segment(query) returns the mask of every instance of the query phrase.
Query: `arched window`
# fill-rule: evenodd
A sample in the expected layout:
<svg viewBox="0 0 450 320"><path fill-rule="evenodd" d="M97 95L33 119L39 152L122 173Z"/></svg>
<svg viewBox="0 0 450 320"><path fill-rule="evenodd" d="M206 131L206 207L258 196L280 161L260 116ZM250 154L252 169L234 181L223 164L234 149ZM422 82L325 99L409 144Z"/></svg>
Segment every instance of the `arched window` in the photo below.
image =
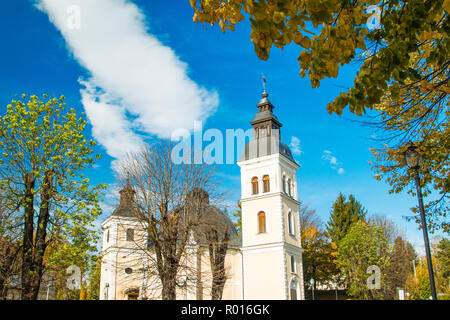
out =
<svg viewBox="0 0 450 320"><path fill-rule="evenodd" d="M283 179L282 184L283 192L286 193L286 177L287 176L283 175Z"/></svg>
<svg viewBox="0 0 450 320"><path fill-rule="evenodd" d="M134 229L130 228L129 227L126 231L126 241L134 241Z"/></svg>
<svg viewBox="0 0 450 320"><path fill-rule="evenodd" d="M258 232L261 233L267 232L266 231L266 217L265 213L261 211L261 212L258 213Z"/></svg>
<svg viewBox="0 0 450 320"><path fill-rule="evenodd" d="M270 190L270 186L269 177L268 175L264 175L263 178L263 192L269 192Z"/></svg>
<svg viewBox="0 0 450 320"><path fill-rule="evenodd" d="M290 283L290 296L291 300L297 300L297 282L294 280L293 279Z"/></svg>
<svg viewBox="0 0 450 320"><path fill-rule="evenodd" d="M292 273L296 273L296 261L295 256L291 255L293 256L290 256L290 261L291 271Z"/></svg>
<svg viewBox="0 0 450 320"><path fill-rule="evenodd" d="M252 194L258 194L259 190L258 192L258 179L257 177L253 177L251 181L252 185Z"/></svg>
<svg viewBox="0 0 450 320"><path fill-rule="evenodd" d="M292 195L291 190L291 186L292 182L291 184L291 179L288 179L287 184L288 190L288 194L291 196Z"/></svg>
<svg viewBox="0 0 450 320"><path fill-rule="evenodd" d="M294 219L291 211L289 211L288 216L288 226L289 234L294 236L295 235L294 226Z"/></svg>

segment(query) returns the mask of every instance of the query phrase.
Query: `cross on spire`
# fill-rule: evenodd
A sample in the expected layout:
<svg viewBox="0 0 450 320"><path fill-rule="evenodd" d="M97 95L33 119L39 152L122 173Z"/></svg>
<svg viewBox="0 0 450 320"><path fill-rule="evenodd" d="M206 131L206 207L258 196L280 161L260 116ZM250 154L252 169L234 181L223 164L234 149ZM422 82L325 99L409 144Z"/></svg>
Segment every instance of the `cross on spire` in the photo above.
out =
<svg viewBox="0 0 450 320"><path fill-rule="evenodd" d="M263 83L264 92L266 92L266 79L263 73L262 77Z"/></svg>

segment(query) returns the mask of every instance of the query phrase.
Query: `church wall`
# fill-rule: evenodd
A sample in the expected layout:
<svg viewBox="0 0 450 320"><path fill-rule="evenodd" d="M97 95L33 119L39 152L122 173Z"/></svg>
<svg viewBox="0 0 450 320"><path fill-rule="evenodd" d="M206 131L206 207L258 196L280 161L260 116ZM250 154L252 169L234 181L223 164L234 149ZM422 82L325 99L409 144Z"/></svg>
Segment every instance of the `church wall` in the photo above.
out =
<svg viewBox="0 0 450 320"><path fill-rule="evenodd" d="M243 245L244 247L253 245L266 244L283 241L282 235L280 231L283 227L279 214L279 212L282 207L281 198L275 194L261 197L256 201L242 201L242 213ZM266 233L259 233L258 226L258 213L262 211L265 213L266 225Z"/></svg>
<svg viewBox="0 0 450 320"><path fill-rule="evenodd" d="M122 222L117 224L117 247L132 247L138 249L142 249L146 247L146 233L142 226L139 222L133 222ZM127 231L129 228L134 230L134 241L127 241L126 237Z"/></svg>
<svg viewBox="0 0 450 320"><path fill-rule="evenodd" d="M142 256L134 254L131 252L122 252L117 255L116 266L116 300L126 300L127 298L125 290L134 288L140 290L143 275L141 270L143 263ZM129 267L131 269L131 273L127 275L126 271Z"/></svg>
<svg viewBox="0 0 450 320"><path fill-rule="evenodd" d="M292 245L301 247L301 238L299 224L299 207L298 203L293 201L287 196L285 196L286 201L283 201L283 209L282 214L283 212L284 232L284 237L286 242ZM291 235L289 231L289 211L291 211L293 222L293 227L294 235Z"/></svg>
<svg viewBox="0 0 450 320"><path fill-rule="evenodd" d="M244 251L244 286L245 288L244 299L248 300L271 299L276 300L285 299L285 292L283 292L283 286L279 286L283 281L284 276L283 263L282 263L284 256L282 247L270 248Z"/></svg>

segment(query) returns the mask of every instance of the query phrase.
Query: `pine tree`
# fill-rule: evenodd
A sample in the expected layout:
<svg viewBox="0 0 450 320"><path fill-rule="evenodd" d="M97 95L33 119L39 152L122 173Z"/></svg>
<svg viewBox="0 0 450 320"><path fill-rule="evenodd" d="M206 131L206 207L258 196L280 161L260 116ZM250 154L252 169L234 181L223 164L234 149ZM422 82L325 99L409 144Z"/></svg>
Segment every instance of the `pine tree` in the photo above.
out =
<svg viewBox="0 0 450 320"><path fill-rule="evenodd" d="M327 231L329 235L333 241L336 245L344 238L348 231L351 225L365 217L366 211L361 204L357 201L353 195L349 195L349 200L347 201L345 196L341 193L340 193L337 199L334 203L332 209L329 220L327 224Z"/></svg>

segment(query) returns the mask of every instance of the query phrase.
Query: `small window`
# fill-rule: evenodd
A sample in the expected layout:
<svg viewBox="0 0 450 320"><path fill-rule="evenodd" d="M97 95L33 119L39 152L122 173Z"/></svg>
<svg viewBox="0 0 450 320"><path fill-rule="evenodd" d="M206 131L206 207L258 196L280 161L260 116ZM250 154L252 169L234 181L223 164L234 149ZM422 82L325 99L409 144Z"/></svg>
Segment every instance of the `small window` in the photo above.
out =
<svg viewBox="0 0 450 320"><path fill-rule="evenodd" d="M132 274L133 271L132 268L125 268L125 273L128 274Z"/></svg>
<svg viewBox="0 0 450 320"><path fill-rule="evenodd" d="M130 228L129 227L126 231L126 241L134 241L134 229Z"/></svg>
<svg viewBox="0 0 450 320"><path fill-rule="evenodd" d="M295 280L292 280L290 284L290 296L291 300L297 300L297 284Z"/></svg>
<svg viewBox="0 0 450 320"><path fill-rule="evenodd" d="M292 186L291 179L288 179L287 184L288 190L288 194L291 196L292 195L291 190L292 192L291 188L292 190L291 184Z"/></svg>
<svg viewBox="0 0 450 320"><path fill-rule="evenodd" d="M253 177L251 183L252 181L252 194L258 194L259 190L258 192L258 179L257 177Z"/></svg>
<svg viewBox="0 0 450 320"><path fill-rule="evenodd" d="M290 259L291 271L292 273L296 273L296 261L295 256L291 256Z"/></svg>
<svg viewBox="0 0 450 320"><path fill-rule="evenodd" d="M107 230L107 234L106 241L109 242L110 232L110 230Z"/></svg>
<svg viewBox="0 0 450 320"><path fill-rule="evenodd" d="M264 212L259 212L258 215L258 232L261 233L267 232L266 231L266 217Z"/></svg>
<svg viewBox="0 0 450 320"><path fill-rule="evenodd" d="M268 175L264 175L263 178L263 192L269 192L270 190L270 186L269 177Z"/></svg>
<svg viewBox="0 0 450 320"><path fill-rule="evenodd" d="M283 190L282 190L285 194L286 192L286 177L284 174L283 176L282 186Z"/></svg>
<svg viewBox="0 0 450 320"><path fill-rule="evenodd" d="M294 225L294 219L291 211L289 211L288 216L288 226L289 234L295 236Z"/></svg>

